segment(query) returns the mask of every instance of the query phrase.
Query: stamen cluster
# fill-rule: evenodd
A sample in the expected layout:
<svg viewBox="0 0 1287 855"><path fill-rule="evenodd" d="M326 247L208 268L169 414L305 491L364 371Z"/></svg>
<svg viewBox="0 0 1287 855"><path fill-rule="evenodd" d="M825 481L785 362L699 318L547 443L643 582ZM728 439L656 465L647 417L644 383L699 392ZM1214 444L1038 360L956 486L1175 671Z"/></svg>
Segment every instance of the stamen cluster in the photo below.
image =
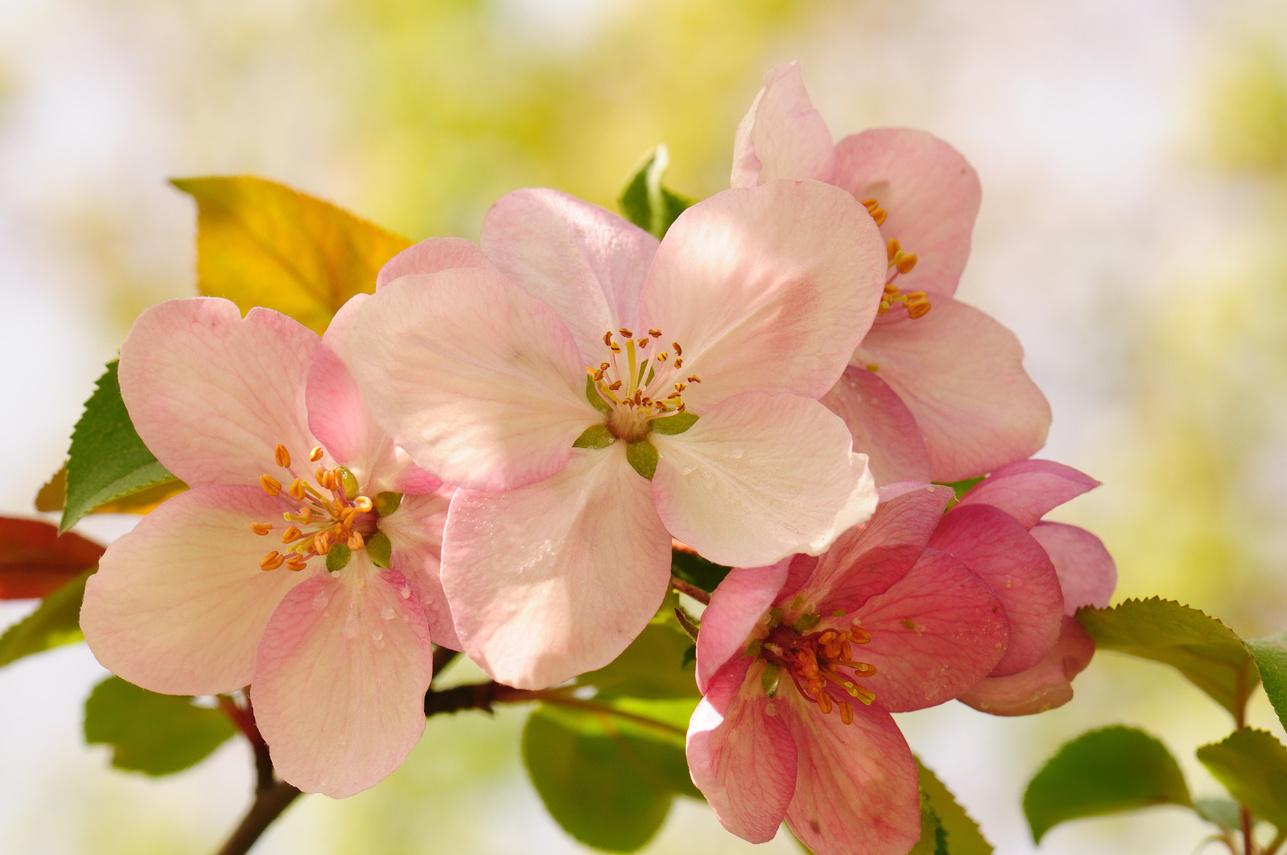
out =
<svg viewBox="0 0 1287 855"><path fill-rule="evenodd" d="M870 634L855 625L848 630L827 629L816 632L801 632L800 627L816 623L816 616L807 615L791 625L775 625L760 645L760 655L770 665L766 677L768 682L779 681L783 671L789 676L801 696L818 706L824 715L838 707L842 722L849 725L853 720L853 706L847 701L832 696L839 690L868 706L876 697L872 690L855 682L858 677L870 677L876 673L876 667L853 659L853 645L868 644L871 639ZM777 688L766 686L772 693Z"/></svg>
<svg viewBox="0 0 1287 855"><path fill-rule="evenodd" d="M614 340L612 331L605 332L603 340L610 353L609 360L601 363L597 368L587 367L593 387L610 412L609 429L620 439L635 440L647 433L649 423L657 419L676 415L686 411L682 395L689 383L700 383L698 375L683 376L683 349L679 342L671 342L671 351L664 350L649 359L645 351L653 339L661 339L661 330L650 329L647 334L635 338L632 331L624 327L617 330L624 343Z"/></svg>
<svg viewBox="0 0 1287 855"><path fill-rule="evenodd" d="M928 296L920 291L903 294L893 281L900 275L906 275L914 269L919 257L913 253L904 253L897 238L890 238L887 243L887 271L893 271L888 274L878 311L878 315L883 315L898 303L904 304L911 319L920 318L930 311L931 306ZM882 226L889 214L874 197L861 201L878 226Z"/></svg>

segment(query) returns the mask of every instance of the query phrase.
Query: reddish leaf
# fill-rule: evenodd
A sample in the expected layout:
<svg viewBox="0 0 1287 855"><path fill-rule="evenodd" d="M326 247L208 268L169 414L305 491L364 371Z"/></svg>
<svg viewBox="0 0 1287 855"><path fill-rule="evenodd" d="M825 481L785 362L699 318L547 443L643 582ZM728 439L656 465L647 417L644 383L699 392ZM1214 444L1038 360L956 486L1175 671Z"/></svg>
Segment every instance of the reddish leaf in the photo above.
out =
<svg viewBox="0 0 1287 855"><path fill-rule="evenodd" d="M106 547L72 533L57 536L57 526L38 520L0 518L0 599L20 599L44 597L97 563Z"/></svg>

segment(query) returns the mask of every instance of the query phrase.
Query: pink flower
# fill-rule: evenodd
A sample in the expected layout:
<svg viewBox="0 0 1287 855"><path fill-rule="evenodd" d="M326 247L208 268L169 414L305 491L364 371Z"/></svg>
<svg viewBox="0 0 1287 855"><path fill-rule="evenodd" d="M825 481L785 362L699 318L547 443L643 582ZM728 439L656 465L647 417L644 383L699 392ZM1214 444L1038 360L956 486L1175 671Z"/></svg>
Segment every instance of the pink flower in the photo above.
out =
<svg viewBox="0 0 1287 855"><path fill-rule="evenodd" d="M993 591L957 559L925 547L952 493L947 488L903 483L882 490L882 503L868 524L843 533L828 552L815 559L800 555L768 567L733 571L715 591L702 619L697 645L697 680L704 697L692 717L686 749L692 776L726 829L754 843L771 839L782 821L817 855L903 855L921 833L917 773L910 751L890 714L944 703L989 672L1006 650L1007 622Z"/></svg>
<svg viewBox="0 0 1287 855"><path fill-rule="evenodd" d="M757 188L724 192L685 211L661 242L608 212L551 190L522 190L500 199L485 219L478 253L456 243L425 242L398 258L353 330L358 375L378 420L418 463L460 488L452 502L443 546L442 577L464 650L498 681L524 688L548 686L611 661L646 625L668 588L672 535L716 562L753 566L826 548L838 532L871 514L875 490L843 422L815 400L833 386L871 320L882 288L883 247L869 215L849 195L817 182L773 182Z"/></svg>
<svg viewBox="0 0 1287 855"><path fill-rule="evenodd" d="M833 147L829 131L807 96L797 61L772 68L736 135L732 187L747 187L778 178L814 179L834 184L864 201L887 242L888 277L879 317L855 352L844 377L823 401L850 425L857 449L869 451L875 480L881 484L904 479L949 482L974 477L1036 452L1044 443L1050 420L1049 405L1022 368L1022 349L1012 333L985 314L952 298L969 253L971 233L982 195L976 173L955 149L924 131L876 128L844 139Z"/></svg>
<svg viewBox="0 0 1287 855"><path fill-rule="evenodd" d="M105 667L129 681L156 692L201 695L233 692L249 684L256 719L280 776L301 788L341 798L371 786L401 764L424 728L423 696L431 678L431 636L441 644L458 645L437 577L438 551L449 494L438 491L441 482L419 469L371 422L348 369L347 330L363 297L344 306L323 339L277 312L255 308L243 319L232 302L206 298L173 300L140 315L122 349L119 375L123 400L141 437L159 461L192 488L166 502L109 547L87 588L80 621L91 649Z"/></svg>

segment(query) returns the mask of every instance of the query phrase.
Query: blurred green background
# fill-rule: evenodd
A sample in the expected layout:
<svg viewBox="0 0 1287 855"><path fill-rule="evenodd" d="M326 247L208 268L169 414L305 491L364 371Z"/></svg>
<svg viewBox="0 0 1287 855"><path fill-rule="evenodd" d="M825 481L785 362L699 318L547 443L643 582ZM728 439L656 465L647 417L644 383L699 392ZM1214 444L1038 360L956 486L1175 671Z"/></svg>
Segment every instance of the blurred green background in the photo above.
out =
<svg viewBox="0 0 1287 855"><path fill-rule="evenodd" d="M1157 594L1194 604L1248 636L1287 628L1287 9L1281 3L1228 0L1109 2L782 0L188 0L0 0L0 287L7 324L0 345L9 388L0 425L0 512L27 515L39 484L58 467L82 402L141 308L193 292L193 206L164 182L170 176L251 173L289 183L416 239L439 234L475 238L488 204L518 186L552 186L609 207L632 164L657 142L670 145L672 188L702 198L727 186L733 131L772 64L795 58L835 138L880 124L924 127L955 144L980 171L985 196L960 296L1015 328L1056 416L1045 455L1086 470L1106 485L1056 515L1100 533L1120 563L1119 598ZM0 848L15 853L174 853L212 850L249 802L249 752L231 743L199 769L157 782L108 770L105 752L79 744L80 703L103 674L82 644L0 670ZM581 852L543 813L517 762L521 711L435 718L410 762L381 786L344 802L304 798L261 843L260 853ZM1058 744L1088 728L1119 721L1148 728L1182 755L1232 729L1223 712L1165 670L1103 654L1080 679L1074 703L1041 717L1002 721L953 705L900 718L915 749L955 790L1001 853L1033 852L1018 806L1023 784ZM1192 852L1207 830L1177 811L1161 810L1122 820L1088 821L1054 830L1040 852ZM681 804L648 852L750 852L695 803ZM133 520L95 518L83 529L106 539ZM1191 759L1185 766L1196 795L1215 792L1215 785ZM29 605L2 604L0 626L18 619ZM1274 719L1262 703L1251 722L1267 728ZM784 835L759 851L795 851Z"/></svg>

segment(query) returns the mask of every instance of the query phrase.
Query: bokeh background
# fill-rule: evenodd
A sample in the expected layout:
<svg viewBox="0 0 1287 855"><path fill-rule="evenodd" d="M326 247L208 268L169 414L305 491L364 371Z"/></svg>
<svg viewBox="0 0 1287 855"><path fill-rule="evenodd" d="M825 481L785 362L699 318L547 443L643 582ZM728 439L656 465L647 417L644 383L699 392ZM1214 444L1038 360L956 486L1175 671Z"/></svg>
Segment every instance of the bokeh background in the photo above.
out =
<svg viewBox="0 0 1287 855"><path fill-rule="evenodd" d="M812 96L836 137L883 124L925 128L954 143L980 171L985 195L960 296L1012 326L1027 347L1027 368L1051 400L1055 421L1045 454L1096 475L1105 485L1055 515L1100 532L1120 564L1119 598L1160 594L1198 606L1248 636L1287 628L1287 5L1271 0L1080 0L1044 5L1018 0L220 0L0 0L0 364L7 367L0 421L0 514L31 514L35 491L60 464L81 405L140 309L194 291L194 208L166 177L250 173L281 180L416 239L438 234L476 238L484 210L505 191L550 185L609 207L631 166L656 142L670 145L672 188L702 198L727 186L733 131L772 64L799 57ZM229 743L198 769L157 781L109 770L106 750L81 744L81 703L103 672L81 644L0 669L0 849L16 853L177 853L212 851L249 803L251 761L243 744ZM1033 847L1019 810L1022 786L1059 744L1089 728L1118 721L1147 728L1180 754L1196 795L1217 791L1191 752L1233 728L1225 713L1164 668L1103 654L1079 680L1072 704L1037 718L997 720L957 705L900 717L914 748L951 786L1001 853L1194 852L1209 830L1176 808L1066 825ZM493 721L480 714L433 718L409 763L383 784L347 801L303 798L261 842L258 853L584 852L546 817L518 762L522 711L505 709ZM724 833L702 804L680 803L648 852L796 852L786 834L758 850ZM120 534L133 520L98 516L81 528L104 539ZM31 604L0 607L0 626L16 621ZM1251 723L1277 727L1267 704L1257 702Z"/></svg>

